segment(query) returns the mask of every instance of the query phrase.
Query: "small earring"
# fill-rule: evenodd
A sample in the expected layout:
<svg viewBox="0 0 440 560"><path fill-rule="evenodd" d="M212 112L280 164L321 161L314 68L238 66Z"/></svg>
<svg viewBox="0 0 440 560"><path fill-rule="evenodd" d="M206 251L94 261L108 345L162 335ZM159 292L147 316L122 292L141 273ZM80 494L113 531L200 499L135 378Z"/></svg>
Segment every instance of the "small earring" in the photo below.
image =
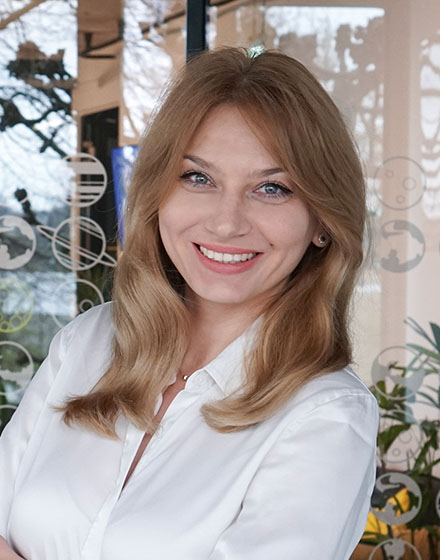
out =
<svg viewBox="0 0 440 560"><path fill-rule="evenodd" d="M318 237L318 243L322 246L326 245L327 242L327 238L324 234L320 234Z"/></svg>

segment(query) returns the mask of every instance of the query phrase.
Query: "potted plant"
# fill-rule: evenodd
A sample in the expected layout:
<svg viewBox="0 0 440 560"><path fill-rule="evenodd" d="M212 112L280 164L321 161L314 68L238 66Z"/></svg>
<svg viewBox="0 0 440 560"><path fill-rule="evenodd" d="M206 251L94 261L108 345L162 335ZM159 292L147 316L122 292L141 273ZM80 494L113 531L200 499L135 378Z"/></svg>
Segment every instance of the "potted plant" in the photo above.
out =
<svg viewBox="0 0 440 560"><path fill-rule="evenodd" d="M440 479L435 473L435 468L440 462L439 438L440 418L440 384L438 380L440 371L440 326L430 322L430 332L426 332L414 319L408 318L405 322L424 340L423 345L410 343L405 346L415 355L412 364L417 364L417 374L423 373L422 382L414 391L408 391L408 380L414 373L414 367L402 366L396 362L386 365L394 382L392 386L383 379L370 388L378 400L381 414L381 422L378 437L378 467L376 487L372 497L372 508L362 540L351 559L404 560L408 559L437 560L440 556ZM389 460L390 452L401 439L410 436L418 444L396 468ZM417 420L414 408L419 408L422 404L426 417ZM401 383L396 382L396 371L401 377ZM434 411L432 415L425 412L430 409Z"/></svg>

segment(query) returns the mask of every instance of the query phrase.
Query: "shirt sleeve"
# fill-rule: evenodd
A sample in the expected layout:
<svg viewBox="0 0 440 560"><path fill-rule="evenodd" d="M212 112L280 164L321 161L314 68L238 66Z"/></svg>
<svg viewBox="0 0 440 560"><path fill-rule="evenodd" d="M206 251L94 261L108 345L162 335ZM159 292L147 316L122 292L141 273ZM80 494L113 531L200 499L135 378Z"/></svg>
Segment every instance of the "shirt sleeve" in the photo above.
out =
<svg viewBox="0 0 440 560"><path fill-rule="evenodd" d="M316 407L304 417L288 426L274 444L250 483L237 518L222 534L210 556L209 560L338 560L348 560L364 531L375 481L376 443L378 424L378 406L374 397L366 392L335 398Z"/></svg>
<svg viewBox="0 0 440 560"><path fill-rule="evenodd" d="M4 429L0 438L0 536L6 537L7 526L16 477L20 463L39 416L45 405L49 392L62 361L66 343L67 334L70 330L72 323L68 325L56 333L51 342L47 356L31 380L17 409Z"/></svg>

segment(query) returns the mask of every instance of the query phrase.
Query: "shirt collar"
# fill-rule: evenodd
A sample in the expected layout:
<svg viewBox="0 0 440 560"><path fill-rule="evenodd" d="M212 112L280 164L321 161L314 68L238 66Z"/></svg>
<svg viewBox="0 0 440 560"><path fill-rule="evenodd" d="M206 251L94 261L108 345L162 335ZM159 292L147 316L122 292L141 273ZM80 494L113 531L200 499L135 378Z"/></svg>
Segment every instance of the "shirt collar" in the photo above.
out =
<svg viewBox="0 0 440 560"><path fill-rule="evenodd" d="M252 324L248 326L244 332L235 339L226 347L210 362L203 368L209 373L225 395L228 395L240 386L244 380L243 358L246 351L247 351L254 340L262 322L263 314L261 314Z"/></svg>

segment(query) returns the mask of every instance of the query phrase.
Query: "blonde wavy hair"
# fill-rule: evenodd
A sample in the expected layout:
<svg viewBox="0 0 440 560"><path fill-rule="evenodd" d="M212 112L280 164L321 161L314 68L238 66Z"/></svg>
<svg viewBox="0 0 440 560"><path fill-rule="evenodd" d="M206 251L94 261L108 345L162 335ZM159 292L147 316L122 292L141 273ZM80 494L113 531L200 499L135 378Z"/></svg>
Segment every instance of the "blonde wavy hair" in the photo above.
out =
<svg viewBox="0 0 440 560"><path fill-rule="evenodd" d="M267 142L267 147L294 181L297 189L330 238L330 243L322 249L311 244L279 294L267 304L255 342L244 357L245 378L241 387L221 400L204 404L200 411L209 426L220 432L233 432L261 422L276 412L311 378L346 367L353 359L347 325L352 293L363 258L363 237L366 214L364 177L355 144L340 112L318 81L300 62L272 49L253 58L244 49L227 47L204 53L189 62L172 82L142 141L129 190L124 225L125 247L116 269L112 310L115 327L112 361L101 379L88 394L68 399L62 408L66 424L77 422L109 437L115 437L115 421L121 412L146 433L154 433L158 426L154 413L157 398L173 380L182 362L189 343L190 315L184 301L184 281L165 252L158 229L158 209L175 188L185 148L207 114L215 108L227 104L238 107Z"/></svg>

